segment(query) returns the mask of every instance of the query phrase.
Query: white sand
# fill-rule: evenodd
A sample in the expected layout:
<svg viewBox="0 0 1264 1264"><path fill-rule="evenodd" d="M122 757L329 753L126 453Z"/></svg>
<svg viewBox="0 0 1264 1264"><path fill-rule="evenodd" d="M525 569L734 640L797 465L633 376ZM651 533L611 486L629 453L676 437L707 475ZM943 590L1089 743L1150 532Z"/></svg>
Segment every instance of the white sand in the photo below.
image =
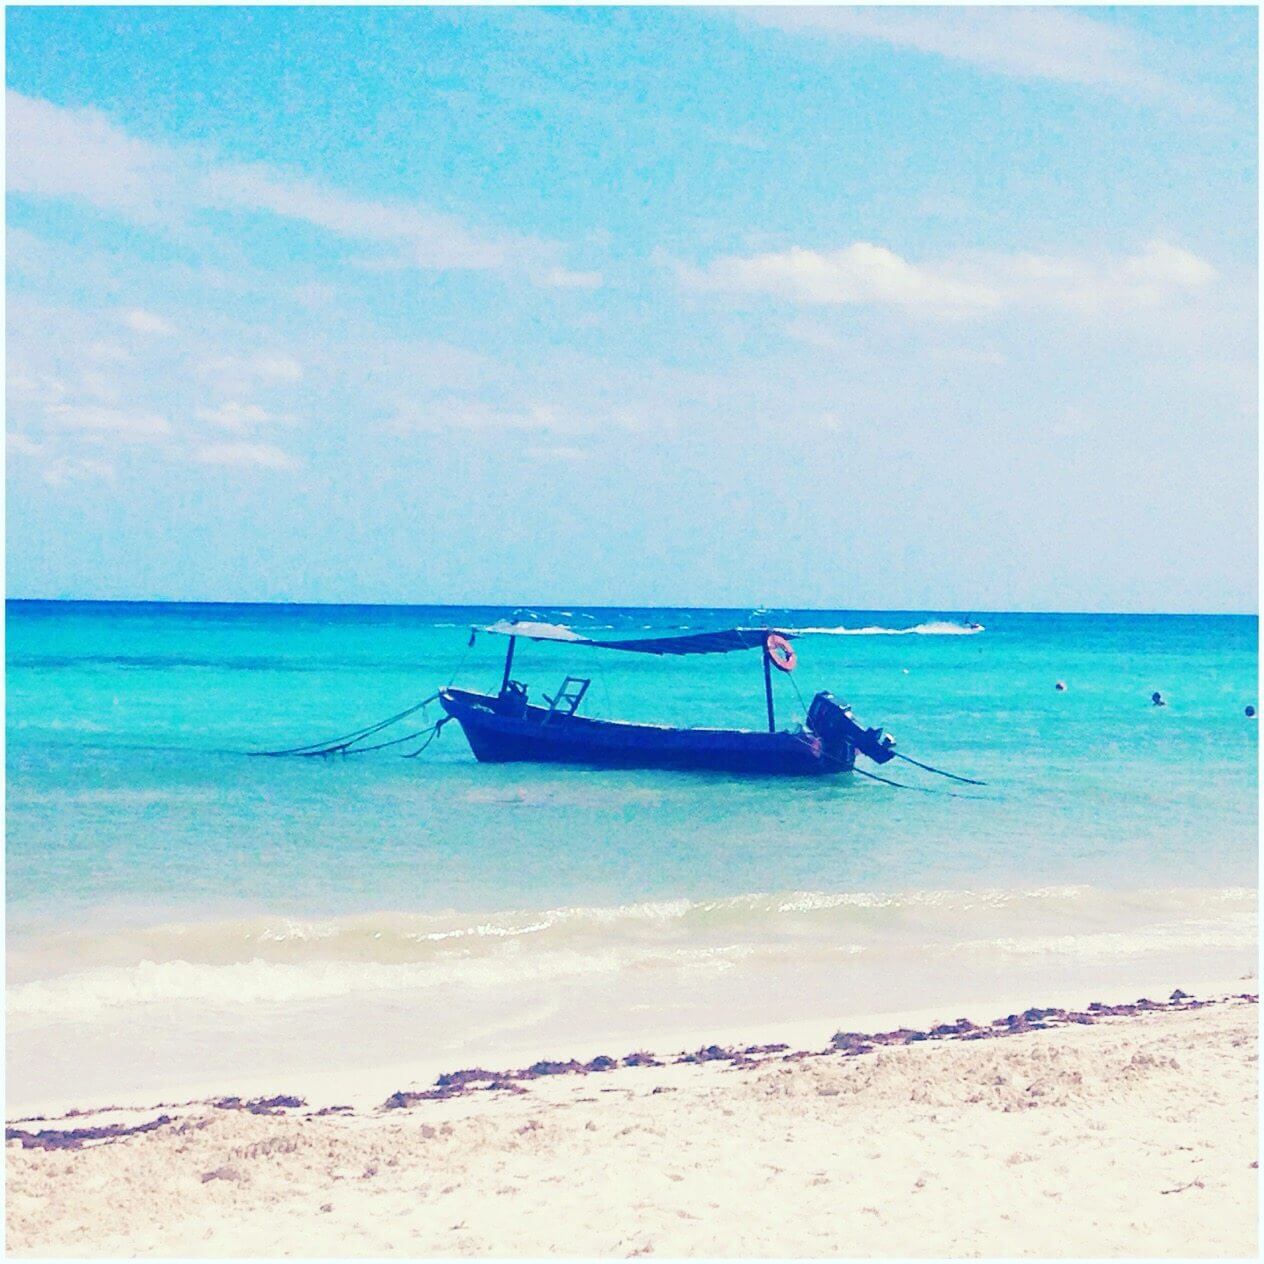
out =
<svg viewBox="0 0 1264 1264"><path fill-rule="evenodd" d="M993 1040L925 1044L749 1068L672 1066L532 1081L523 1095L484 1092L400 1110L314 1117L302 1110L264 1117L194 1105L172 1127L71 1151L8 1148L8 1251L52 1255L550 1256L1255 1256L1257 1244L1257 1006L1232 1002L1196 1011L1155 1013ZM136 1122L146 1112L65 1122Z"/></svg>

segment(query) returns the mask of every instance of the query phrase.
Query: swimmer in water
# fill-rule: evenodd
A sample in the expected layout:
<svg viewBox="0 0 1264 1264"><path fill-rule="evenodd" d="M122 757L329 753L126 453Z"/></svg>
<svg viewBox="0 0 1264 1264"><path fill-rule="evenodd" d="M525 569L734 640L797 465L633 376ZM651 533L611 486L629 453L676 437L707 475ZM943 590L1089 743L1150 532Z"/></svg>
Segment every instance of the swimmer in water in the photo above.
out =
<svg viewBox="0 0 1264 1264"><path fill-rule="evenodd" d="M1158 707L1165 706L1166 702L1161 693L1156 690L1151 696L1151 701L1154 706Z"/></svg>
<svg viewBox="0 0 1264 1264"><path fill-rule="evenodd" d="M1065 692L1067 689L1066 683L1060 680L1055 683L1055 691L1060 692Z"/></svg>
<svg viewBox="0 0 1264 1264"><path fill-rule="evenodd" d="M1245 714L1247 718L1254 718L1256 715L1256 708L1251 705L1247 705L1245 709Z"/></svg>

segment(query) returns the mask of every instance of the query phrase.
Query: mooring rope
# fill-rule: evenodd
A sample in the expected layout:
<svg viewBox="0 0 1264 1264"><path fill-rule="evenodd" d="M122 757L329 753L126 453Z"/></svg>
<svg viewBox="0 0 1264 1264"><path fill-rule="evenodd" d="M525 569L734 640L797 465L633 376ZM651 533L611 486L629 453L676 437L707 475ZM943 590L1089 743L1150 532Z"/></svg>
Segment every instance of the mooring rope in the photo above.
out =
<svg viewBox="0 0 1264 1264"><path fill-rule="evenodd" d="M454 717L445 715L432 726L426 739L416 750L404 754L402 758L416 758L424 752L430 744L440 736L442 728ZM419 733L412 736L419 736Z"/></svg>
<svg viewBox="0 0 1264 1264"><path fill-rule="evenodd" d="M789 674L789 679L797 698L805 720L806 721L808 710L808 706L805 702L793 674Z"/></svg>
<svg viewBox="0 0 1264 1264"><path fill-rule="evenodd" d="M937 793L932 790L907 784L869 772L863 769L853 766L851 771L863 777L883 783L894 787L926 793Z"/></svg>
<svg viewBox="0 0 1264 1264"><path fill-rule="evenodd" d="M869 772L854 766L851 771L859 775L894 787L931 795L964 799L986 799L987 796L962 795L954 792L907 784Z"/></svg>
<svg viewBox="0 0 1264 1264"><path fill-rule="evenodd" d="M436 692L420 702L392 716L349 734L299 747L268 751L248 752L254 757L279 757L288 756L305 757L322 756L341 753L362 753L400 743L392 741L354 751L348 749L357 743L422 710L438 699L440 695ZM406 741L427 731L422 729L398 741Z"/></svg>
<svg viewBox="0 0 1264 1264"><path fill-rule="evenodd" d="M898 751L893 751L894 756L929 772L966 784L981 786L985 786L989 783L957 775L918 761Z"/></svg>

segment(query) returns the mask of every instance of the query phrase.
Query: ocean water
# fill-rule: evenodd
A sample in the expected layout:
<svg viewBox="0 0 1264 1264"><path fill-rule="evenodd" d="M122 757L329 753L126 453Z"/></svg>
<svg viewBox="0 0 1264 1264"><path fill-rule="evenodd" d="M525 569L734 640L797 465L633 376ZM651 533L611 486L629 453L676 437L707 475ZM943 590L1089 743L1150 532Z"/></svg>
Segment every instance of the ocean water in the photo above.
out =
<svg viewBox="0 0 1264 1264"><path fill-rule="evenodd" d="M455 723L417 760L392 750L338 759L255 759L249 753L332 737L404 708L446 682L495 689L505 642L467 632L512 612L464 607L320 607L10 602L7 608L7 746L8 1086L12 1103L144 1092L167 1086L390 1064L549 1044L567 1055L623 1038L820 1018L824 1034L851 1015L1055 990L1075 992L1250 975L1256 947L1256 750L1257 625L1254 618L829 611L540 609L532 615L591 633L636 634L762 623L801 630L796 673L776 678L778 720L793 724L816 689L829 688L916 758L988 782L977 789L931 776L898 761L880 771L919 789L901 789L852 776L804 780L476 764ZM539 697L569 673L593 677L584 712L608 717L761 728L765 717L758 654L669 659L519 642L513 673Z"/></svg>

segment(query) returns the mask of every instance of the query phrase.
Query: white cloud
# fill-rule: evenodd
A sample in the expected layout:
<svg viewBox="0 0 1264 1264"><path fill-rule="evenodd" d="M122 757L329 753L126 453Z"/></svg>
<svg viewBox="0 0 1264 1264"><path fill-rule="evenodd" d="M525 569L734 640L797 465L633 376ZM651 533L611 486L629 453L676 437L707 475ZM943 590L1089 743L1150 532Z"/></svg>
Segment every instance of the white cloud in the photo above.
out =
<svg viewBox="0 0 1264 1264"><path fill-rule="evenodd" d="M603 283L602 273L598 271L575 271L560 267L547 270L539 277L540 283L547 287L591 290L600 288Z"/></svg>
<svg viewBox="0 0 1264 1264"><path fill-rule="evenodd" d="M251 363L252 368L263 381L280 383L285 382L297 382L303 375L302 365L291 356L256 356Z"/></svg>
<svg viewBox="0 0 1264 1264"><path fill-rule="evenodd" d="M28 370L17 356L10 351L6 386L10 404L27 402L44 403L61 401L67 394L66 383L53 373ZM10 332L10 342L15 341Z"/></svg>
<svg viewBox="0 0 1264 1264"><path fill-rule="evenodd" d="M118 343L108 339L101 339L91 342L84 350L84 359L90 362L105 365L118 365L125 364L132 359L132 353L125 347Z"/></svg>
<svg viewBox="0 0 1264 1264"><path fill-rule="evenodd" d="M963 275L986 276L1002 295L1007 306L1045 307L1086 314L1096 314L1158 308L1207 289L1218 277L1215 266L1189 251L1156 238L1131 255L1090 257L984 252L961 258L956 265Z"/></svg>
<svg viewBox="0 0 1264 1264"><path fill-rule="evenodd" d="M53 403L47 406L44 411L49 422L62 429L94 433L126 441L147 441L170 434L171 426L167 419L158 414L97 405Z"/></svg>
<svg viewBox="0 0 1264 1264"><path fill-rule="evenodd" d="M594 427L585 420L548 405L534 404L519 408L500 408L475 398L438 397L423 403L401 408L393 419L392 428L402 431L442 431L451 429L536 431L564 434L588 433Z"/></svg>
<svg viewBox="0 0 1264 1264"><path fill-rule="evenodd" d="M203 360L196 367L197 375L208 381L225 395L234 396L247 393L255 386L282 386L297 383L303 378L303 366L297 359L283 353L272 352L245 356L218 356Z"/></svg>
<svg viewBox="0 0 1264 1264"><path fill-rule="evenodd" d="M114 463L97 455L66 453L56 441L47 440L40 442L21 432L10 432L6 437L6 449L11 456L31 459L37 464L39 476L47 485L57 487L72 482L95 478L113 479L116 473Z"/></svg>
<svg viewBox="0 0 1264 1264"><path fill-rule="evenodd" d="M44 446L21 432L11 432L6 437L6 447L9 452L21 456L39 456L45 451Z"/></svg>
<svg viewBox="0 0 1264 1264"><path fill-rule="evenodd" d="M1186 250L1156 239L1147 244L1139 254L1124 261L1123 270L1127 277L1141 284L1168 285L1184 288L1197 288L1212 282L1218 274L1211 264Z"/></svg>
<svg viewBox="0 0 1264 1264"><path fill-rule="evenodd" d="M297 460L274 444L243 443L219 443L203 445L194 452L195 459L202 464L222 466L263 468L277 470L290 470L296 468Z"/></svg>
<svg viewBox="0 0 1264 1264"><path fill-rule="evenodd" d="M1157 307L1205 289L1218 277L1214 267L1195 253L1156 239L1134 254L1122 257L1091 257L983 252L963 253L928 264L915 264L884 247L861 241L830 252L795 247L785 251L719 258L700 268L677 265L682 282L696 289L771 297L807 306L867 306L893 308L910 314L940 318L978 317L1013 307L1058 309L1088 314ZM830 346L834 338L794 324L789 331L804 341Z"/></svg>
<svg viewBox="0 0 1264 1264"><path fill-rule="evenodd" d="M701 270L685 271L682 277L696 288L775 296L808 305L879 305L946 315L969 315L992 310L1000 304L1000 295L986 284L956 280L939 269L914 265L887 248L859 241L837 250L823 252L795 247L785 251L718 258Z"/></svg>
<svg viewBox="0 0 1264 1264"><path fill-rule="evenodd" d="M115 465L109 461L91 457L56 457L44 466L41 473L44 482L50 486L57 487L72 482L97 478L112 480L116 474Z"/></svg>
<svg viewBox="0 0 1264 1264"><path fill-rule="evenodd" d="M67 108L7 90L6 179L9 192L52 198L70 198L147 223L171 218L185 202L190 176L181 157L171 149L133 138L110 122L100 111L90 108Z"/></svg>
<svg viewBox="0 0 1264 1264"><path fill-rule="evenodd" d="M164 336L172 335L175 331L173 326L166 320L158 315L142 309L136 308L123 312L121 318L124 324L134 332Z"/></svg>
<svg viewBox="0 0 1264 1264"><path fill-rule="evenodd" d="M1142 65L1144 49L1128 29L1069 8L992 6L980 7L929 7L889 6L856 8L824 6L753 9L745 12L760 24L792 32L808 32L854 40L878 41L966 63L1009 77L1081 84L1118 93L1167 98L1188 106L1193 96Z"/></svg>
<svg viewBox="0 0 1264 1264"><path fill-rule="evenodd" d="M927 359L932 363L954 367L981 368L1002 366L1005 362L1005 357L1000 352L986 347L954 345L952 346L931 346L926 353Z"/></svg>
<svg viewBox="0 0 1264 1264"><path fill-rule="evenodd" d="M153 143L131 137L96 109L63 107L9 90L7 94L8 191L38 197L77 200L146 224L181 222L193 213L211 210L262 213L312 226L345 239L380 246L388 252L365 261L366 266L517 271L548 285L596 286L601 280L593 273L572 273L556 265L560 245L504 232L484 232L411 200L361 198L265 164L222 164L201 150Z"/></svg>
<svg viewBox="0 0 1264 1264"><path fill-rule="evenodd" d="M586 460L590 454L584 449L575 445L533 445L526 450L528 457L541 461L551 463L577 464Z"/></svg>
<svg viewBox="0 0 1264 1264"><path fill-rule="evenodd" d="M256 404L229 401L212 408L198 408L195 414L199 419L228 430L243 432L255 425L284 420L280 417L267 411Z"/></svg>
<svg viewBox="0 0 1264 1264"><path fill-rule="evenodd" d="M506 260L506 246L464 228L457 220L409 203L358 199L258 164L220 168L209 173L205 183L210 201L250 211L267 211L279 216L308 223L346 238L374 241L402 248L401 262L421 268L441 269L450 268L484 269L502 266Z"/></svg>

